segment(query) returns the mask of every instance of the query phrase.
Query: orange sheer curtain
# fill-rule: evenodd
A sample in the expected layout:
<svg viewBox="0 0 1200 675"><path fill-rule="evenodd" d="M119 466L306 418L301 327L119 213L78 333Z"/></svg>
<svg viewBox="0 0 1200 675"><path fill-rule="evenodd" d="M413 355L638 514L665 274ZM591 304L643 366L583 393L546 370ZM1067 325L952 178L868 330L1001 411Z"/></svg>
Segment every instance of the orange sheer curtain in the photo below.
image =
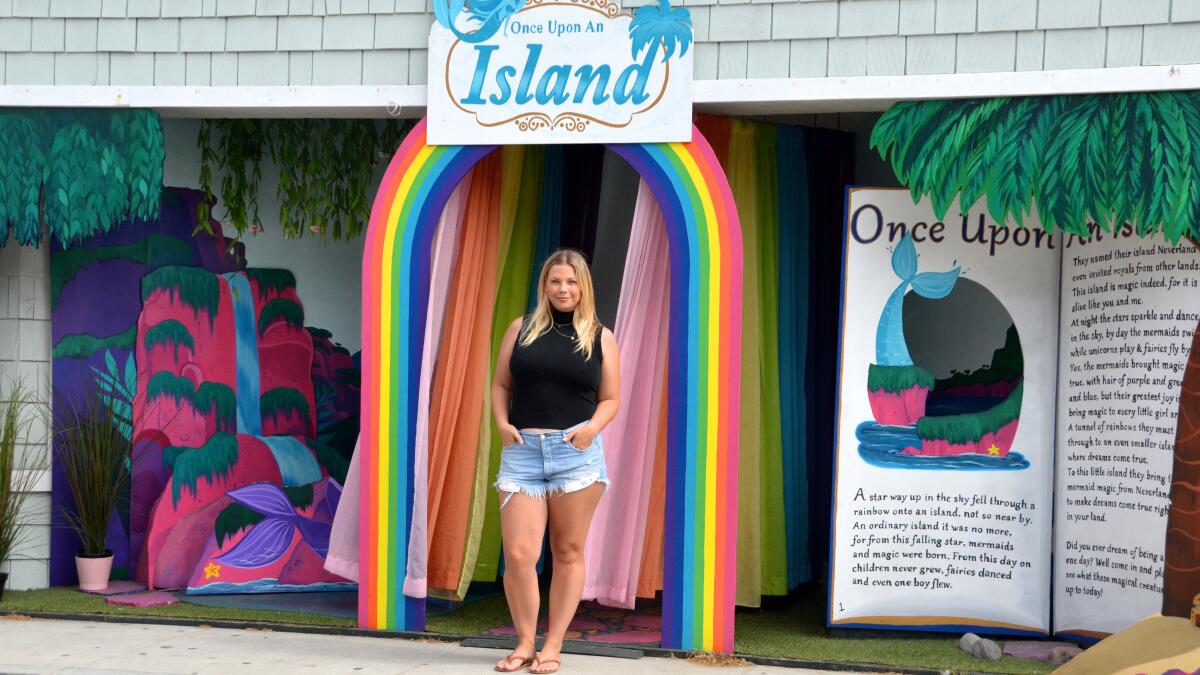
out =
<svg viewBox="0 0 1200 675"><path fill-rule="evenodd" d="M429 445L428 538L429 543L428 594L451 598L458 590L467 540L484 402L480 395L489 380L488 366L490 337L497 279L502 161L500 153L491 153L474 168L447 306L443 333L431 395Z"/></svg>

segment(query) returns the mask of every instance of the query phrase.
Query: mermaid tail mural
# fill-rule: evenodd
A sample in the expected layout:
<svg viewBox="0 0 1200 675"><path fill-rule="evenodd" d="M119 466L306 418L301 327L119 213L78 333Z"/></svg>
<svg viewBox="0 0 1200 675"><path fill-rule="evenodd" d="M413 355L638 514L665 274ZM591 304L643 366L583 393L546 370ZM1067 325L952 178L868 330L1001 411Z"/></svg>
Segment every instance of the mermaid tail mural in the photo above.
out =
<svg viewBox="0 0 1200 675"><path fill-rule="evenodd" d="M878 424L904 426L913 424L924 415L926 398L934 383L932 373L913 364L904 335L903 302L909 288L926 298L939 299L946 297L953 289L961 271L958 267L946 272L932 272L918 273L918 256L910 235L905 235L894 249L891 262L893 271L902 280L889 298L881 315L876 336L876 364L870 365L868 389L872 411Z"/></svg>
<svg viewBox="0 0 1200 675"><path fill-rule="evenodd" d="M927 351L930 335L940 341L964 339L963 332L927 325L930 316L937 316L937 303L957 292L990 300L991 305L978 301L976 311L1008 314L990 293L977 284L960 279L960 267L943 272L920 272L915 244L907 233L892 251L891 265L900 282L888 299L881 314L876 335L876 361L868 369L868 398L875 421L859 425L860 455L869 463L882 467L965 470L1026 468L1029 462L1018 453L1010 453L1019 418L1022 389L1023 360L1016 330L1009 320L1003 346L993 351L989 362L963 371L946 369L944 362L935 368L910 354L910 336L922 332ZM905 304L923 303L919 317L906 316Z"/></svg>

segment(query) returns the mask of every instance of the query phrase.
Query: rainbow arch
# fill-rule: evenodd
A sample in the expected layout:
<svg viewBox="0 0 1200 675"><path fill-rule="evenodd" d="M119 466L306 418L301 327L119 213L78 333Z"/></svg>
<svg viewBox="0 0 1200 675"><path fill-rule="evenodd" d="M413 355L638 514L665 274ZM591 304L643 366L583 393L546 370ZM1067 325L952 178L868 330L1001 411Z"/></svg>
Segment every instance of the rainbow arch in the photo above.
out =
<svg viewBox="0 0 1200 675"><path fill-rule="evenodd" d="M724 652L733 651L742 295L742 243L739 219L725 175L704 137L694 128L691 143L610 145L640 173L654 193L667 225L671 260L669 356L665 533L681 533L664 541L663 647ZM497 146L431 146L426 143L426 123L423 119L410 133L392 158L374 202L364 248L363 281L360 549L359 625L374 629L416 631L424 630L424 600L402 595L412 514L414 449L419 373L429 292L431 242L447 197L470 168Z"/></svg>

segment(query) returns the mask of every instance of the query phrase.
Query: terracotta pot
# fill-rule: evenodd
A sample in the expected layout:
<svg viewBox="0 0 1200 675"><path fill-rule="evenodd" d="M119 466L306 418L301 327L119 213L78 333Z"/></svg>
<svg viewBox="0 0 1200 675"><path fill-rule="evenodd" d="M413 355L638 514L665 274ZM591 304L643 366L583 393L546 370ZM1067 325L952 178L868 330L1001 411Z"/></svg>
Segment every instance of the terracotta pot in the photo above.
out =
<svg viewBox="0 0 1200 675"><path fill-rule="evenodd" d="M108 588L113 559L112 551L108 551L102 556L89 556L77 555L75 559L79 581L79 589L87 591L100 591Z"/></svg>

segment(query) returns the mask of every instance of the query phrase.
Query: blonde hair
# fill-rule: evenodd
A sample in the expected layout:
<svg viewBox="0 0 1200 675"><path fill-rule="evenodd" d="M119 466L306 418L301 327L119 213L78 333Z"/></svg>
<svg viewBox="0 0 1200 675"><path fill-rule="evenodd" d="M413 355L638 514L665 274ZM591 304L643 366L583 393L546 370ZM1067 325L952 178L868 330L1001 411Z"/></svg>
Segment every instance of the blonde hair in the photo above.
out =
<svg viewBox="0 0 1200 675"><path fill-rule="evenodd" d="M591 359L596 335L603 329L596 317L595 295L589 267L583 255L574 249L561 249L551 254L543 265L538 282L539 293L537 306L524 327L519 342L522 347L527 347L551 328L553 321L551 306L546 293L546 288L551 268L558 265L568 265L573 269L580 289L580 299L574 311L573 326L578 339L575 351L583 353L586 361Z"/></svg>

